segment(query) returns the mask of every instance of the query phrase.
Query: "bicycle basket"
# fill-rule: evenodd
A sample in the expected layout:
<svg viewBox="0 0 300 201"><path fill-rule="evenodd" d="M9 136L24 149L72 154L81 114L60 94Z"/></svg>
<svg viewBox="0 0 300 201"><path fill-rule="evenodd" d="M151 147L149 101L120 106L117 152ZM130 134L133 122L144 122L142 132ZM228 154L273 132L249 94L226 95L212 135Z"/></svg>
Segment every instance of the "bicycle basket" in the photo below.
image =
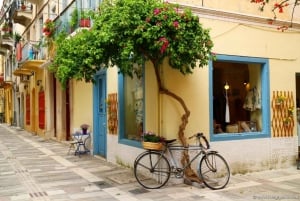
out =
<svg viewBox="0 0 300 201"><path fill-rule="evenodd" d="M142 145L144 149L153 150L162 150L163 148L163 144L159 142L144 142L143 140Z"/></svg>

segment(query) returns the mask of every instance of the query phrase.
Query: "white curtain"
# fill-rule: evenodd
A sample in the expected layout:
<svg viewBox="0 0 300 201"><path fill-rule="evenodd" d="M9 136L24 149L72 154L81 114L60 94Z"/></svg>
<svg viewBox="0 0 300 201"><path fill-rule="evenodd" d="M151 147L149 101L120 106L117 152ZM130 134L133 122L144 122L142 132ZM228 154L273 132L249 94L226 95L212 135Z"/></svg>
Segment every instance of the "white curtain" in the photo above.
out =
<svg viewBox="0 0 300 201"><path fill-rule="evenodd" d="M225 96L226 100L226 104L225 117L225 121L226 123L230 123L230 116L229 103L228 99L227 90L225 91L226 97Z"/></svg>

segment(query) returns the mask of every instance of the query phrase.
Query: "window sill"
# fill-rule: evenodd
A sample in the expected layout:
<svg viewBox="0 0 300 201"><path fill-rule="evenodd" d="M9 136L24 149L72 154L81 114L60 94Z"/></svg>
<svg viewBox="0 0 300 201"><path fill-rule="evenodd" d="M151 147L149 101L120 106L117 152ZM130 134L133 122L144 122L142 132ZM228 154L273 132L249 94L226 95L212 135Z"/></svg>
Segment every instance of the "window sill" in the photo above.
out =
<svg viewBox="0 0 300 201"><path fill-rule="evenodd" d="M140 148L142 148L141 141L132 140L126 139L119 139L119 143L122 144L135 147Z"/></svg>
<svg viewBox="0 0 300 201"><path fill-rule="evenodd" d="M211 134L211 141L221 141L238 140L249 139L264 138L268 138L270 135L266 133L262 132L245 132L241 133L223 133Z"/></svg>

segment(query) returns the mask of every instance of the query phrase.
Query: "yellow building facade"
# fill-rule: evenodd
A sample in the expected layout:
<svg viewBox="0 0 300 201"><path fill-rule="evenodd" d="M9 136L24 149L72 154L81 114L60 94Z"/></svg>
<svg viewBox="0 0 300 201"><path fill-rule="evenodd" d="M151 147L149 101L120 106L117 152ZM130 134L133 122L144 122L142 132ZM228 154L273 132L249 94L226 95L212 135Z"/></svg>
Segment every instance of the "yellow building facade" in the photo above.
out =
<svg viewBox="0 0 300 201"><path fill-rule="evenodd" d="M276 29L290 24L291 7L285 8L283 13L277 16L277 22L269 23L274 16L266 7L263 13L258 10L259 5L244 1L233 0L229 1L205 0L201 1L175 1L182 6L190 9L200 17L200 22L205 28L209 28L217 59L204 68L195 69L193 74L185 76L167 66L169 62L165 61L161 72L165 86L184 100L191 113L184 135L188 137L198 132L203 132L210 141L212 148L218 150L227 160L233 173L238 173L290 166L294 165L298 154L297 111L300 98L299 74L300 70L299 51L300 35L299 12L295 13L293 27L283 31ZM132 166L137 155L143 151L141 144L142 132L152 131L168 139L176 138L183 113L181 106L168 96L159 94L152 64L147 62L144 68L144 77L131 79L120 75L116 66L95 74L95 83L86 83L81 81L71 80L66 90L62 89L54 74L48 70L52 55L45 49L39 49L39 56L22 62L13 70L13 80L15 84L10 85L9 91L4 88L6 123L10 123L9 119L14 118L19 126L35 134L60 141L70 140L74 131L79 129L81 124L89 124L92 137L90 147L92 154L102 156L108 161ZM71 10L80 6L97 6L98 0L94 5L82 4L77 1L71 1L64 5L54 1L29 1L39 12L29 18L31 23L24 22L22 46L24 50L27 44L36 45L34 41L42 38L42 25L47 19L60 20L60 16L70 17ZM284 99L282 104L276 105L280 98ZM248 98L248 94L260 103ZM13 111L17 111L15 116Z"/></svg>

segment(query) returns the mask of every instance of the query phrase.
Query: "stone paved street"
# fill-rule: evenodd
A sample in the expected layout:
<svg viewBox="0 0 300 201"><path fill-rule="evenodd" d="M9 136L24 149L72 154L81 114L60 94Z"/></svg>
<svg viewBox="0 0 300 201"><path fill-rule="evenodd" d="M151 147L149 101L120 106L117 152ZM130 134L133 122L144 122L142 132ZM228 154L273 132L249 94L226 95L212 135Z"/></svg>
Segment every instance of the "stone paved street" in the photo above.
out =
<svg viewBox="0 0 300 201"><path fill-rule="evenodd" d="M161 189L153 190L145 190L136 182L131 169L109 163L99 157L95 157L88 155L84 155L80 157L68 152L69 146L67 144L41 138L25 131L4 125L0 125L0 201L20 200L23 201L31 200L60 201L119 201L163 201L178 200L191 201L195 200L200 201L214 201L249 200L258 201L277 200L300 201L300 171L293 167L287 169L273 170L242 175L233 175L228 186L224 189L215 191L194 185L177 184L171 183Z"/></svg>

